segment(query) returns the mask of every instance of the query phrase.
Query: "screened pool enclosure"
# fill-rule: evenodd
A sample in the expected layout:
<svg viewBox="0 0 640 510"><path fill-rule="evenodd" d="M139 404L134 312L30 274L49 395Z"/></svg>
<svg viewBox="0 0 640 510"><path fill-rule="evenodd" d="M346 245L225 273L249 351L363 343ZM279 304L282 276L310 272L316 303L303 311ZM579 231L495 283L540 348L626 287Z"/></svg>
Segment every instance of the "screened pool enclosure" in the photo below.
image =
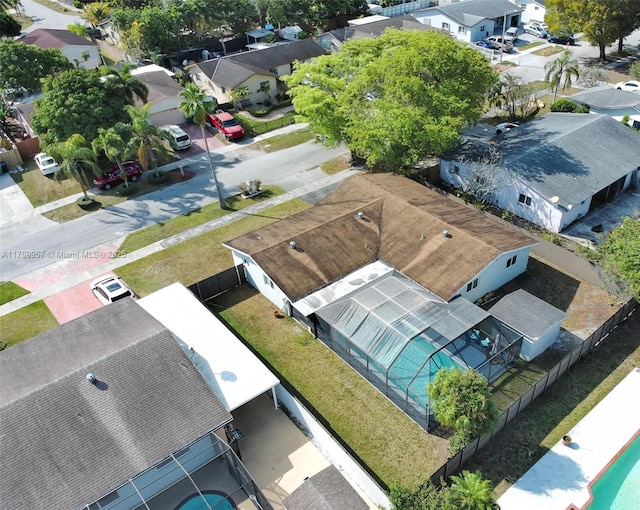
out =
<svg viewBox="0 0 640 510"><path fill-rule="evenodd" d="M440 369L454 367L477 370L491 382L507 370L517 360L522 342L521 335L496 319L481 308L462 298L447 302L396 271L392 271L349 295L343 297L315 311L315 319L310 317L318 337L422 426L428 429L430 414L426 386Z"/></svg>

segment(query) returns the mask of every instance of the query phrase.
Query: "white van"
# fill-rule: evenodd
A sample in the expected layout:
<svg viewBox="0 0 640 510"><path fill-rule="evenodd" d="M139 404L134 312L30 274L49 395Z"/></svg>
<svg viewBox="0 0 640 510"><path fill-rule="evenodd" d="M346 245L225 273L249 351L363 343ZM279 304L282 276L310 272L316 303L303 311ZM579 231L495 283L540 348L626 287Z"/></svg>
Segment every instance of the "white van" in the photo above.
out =
<svg viewBox="0 0 640 510"><path fill-rule="evenodd" d="M167 126L163 126L160 128L171 134L175 142L176 146L178 150L182 150L190 148L192 144L191 140L187 133L177 125L169 125Z"/></svg>

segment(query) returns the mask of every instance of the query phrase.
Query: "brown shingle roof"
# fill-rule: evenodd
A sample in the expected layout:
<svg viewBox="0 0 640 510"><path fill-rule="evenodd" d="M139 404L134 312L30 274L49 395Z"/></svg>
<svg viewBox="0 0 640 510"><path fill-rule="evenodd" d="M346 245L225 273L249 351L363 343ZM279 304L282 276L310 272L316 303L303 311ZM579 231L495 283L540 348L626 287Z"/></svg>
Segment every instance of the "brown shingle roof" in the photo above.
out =
<svg viewBox="0 0 640 510"><path fill-rule="evenodd" d="M37 29L32 32L16 40L26 44L31 44L43 48L56 48L60 49L69 46L97 46L97 43L86 39L75 34L67 30L57 29Z"/></svg>
<svg viewBox="0 0 640 510"><path fill-rule="evenodd" d="M384 261L444 299L448 300L501 253L536 244L533 239L457 201L406 178L388 174L359 175L348 180L315 207L232 240L227 245L252 257L290 299L296 300L377 259ZM295 251L288 245L292 239L297 243ZM447 238L442 235L444 229L452 235ZM364 212L364 219L358 219L358 212Z"/></svg>

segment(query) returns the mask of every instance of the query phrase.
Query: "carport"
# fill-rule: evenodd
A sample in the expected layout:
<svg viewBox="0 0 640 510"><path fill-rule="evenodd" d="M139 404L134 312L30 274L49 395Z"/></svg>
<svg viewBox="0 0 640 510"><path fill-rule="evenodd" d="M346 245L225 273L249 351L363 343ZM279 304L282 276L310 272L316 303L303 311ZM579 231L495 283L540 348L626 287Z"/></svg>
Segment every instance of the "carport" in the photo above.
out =
<svg viewBox="0 0 640 510"><path fill-rule="evenodd" d="M229 413L271 389L274 404L278 407L275 387L280 382L260 360L182 284L175 283L137 301L145 310L171 331L184 351L225 406Z"/></svg>

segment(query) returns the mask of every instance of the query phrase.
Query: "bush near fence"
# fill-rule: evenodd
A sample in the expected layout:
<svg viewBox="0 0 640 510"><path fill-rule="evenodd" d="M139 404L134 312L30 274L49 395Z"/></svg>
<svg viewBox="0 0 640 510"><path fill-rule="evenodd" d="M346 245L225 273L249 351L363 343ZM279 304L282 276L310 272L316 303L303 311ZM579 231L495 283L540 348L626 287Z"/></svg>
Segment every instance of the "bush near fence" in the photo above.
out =
<svg viewBox="0 0 640 510"><path fill-rule="evenodd" d="M237 119L243 127L248 136L252 137L266 133L295 123L293 118L284 117L263 122L253 126L244 121L241 116L236 116Z"/></svg>
<svg viewBox="0 0 640 510"><path fill-rule="evenodd" d="M624 320L628 317L633 310L638 306L638 302L632 299L628 302L602 325L590 336L561 360L541 379L519 398L510 405L501 415L495 428L490 434L475 439L450 459L431 476L431 480L435 485L439 486L442 480L458 473L462 470L466 462L488 443L495 438L504 427L523 412L527 407L576 363L584 357L594 351L601 343L605 341L608 334Z"/></svg>

